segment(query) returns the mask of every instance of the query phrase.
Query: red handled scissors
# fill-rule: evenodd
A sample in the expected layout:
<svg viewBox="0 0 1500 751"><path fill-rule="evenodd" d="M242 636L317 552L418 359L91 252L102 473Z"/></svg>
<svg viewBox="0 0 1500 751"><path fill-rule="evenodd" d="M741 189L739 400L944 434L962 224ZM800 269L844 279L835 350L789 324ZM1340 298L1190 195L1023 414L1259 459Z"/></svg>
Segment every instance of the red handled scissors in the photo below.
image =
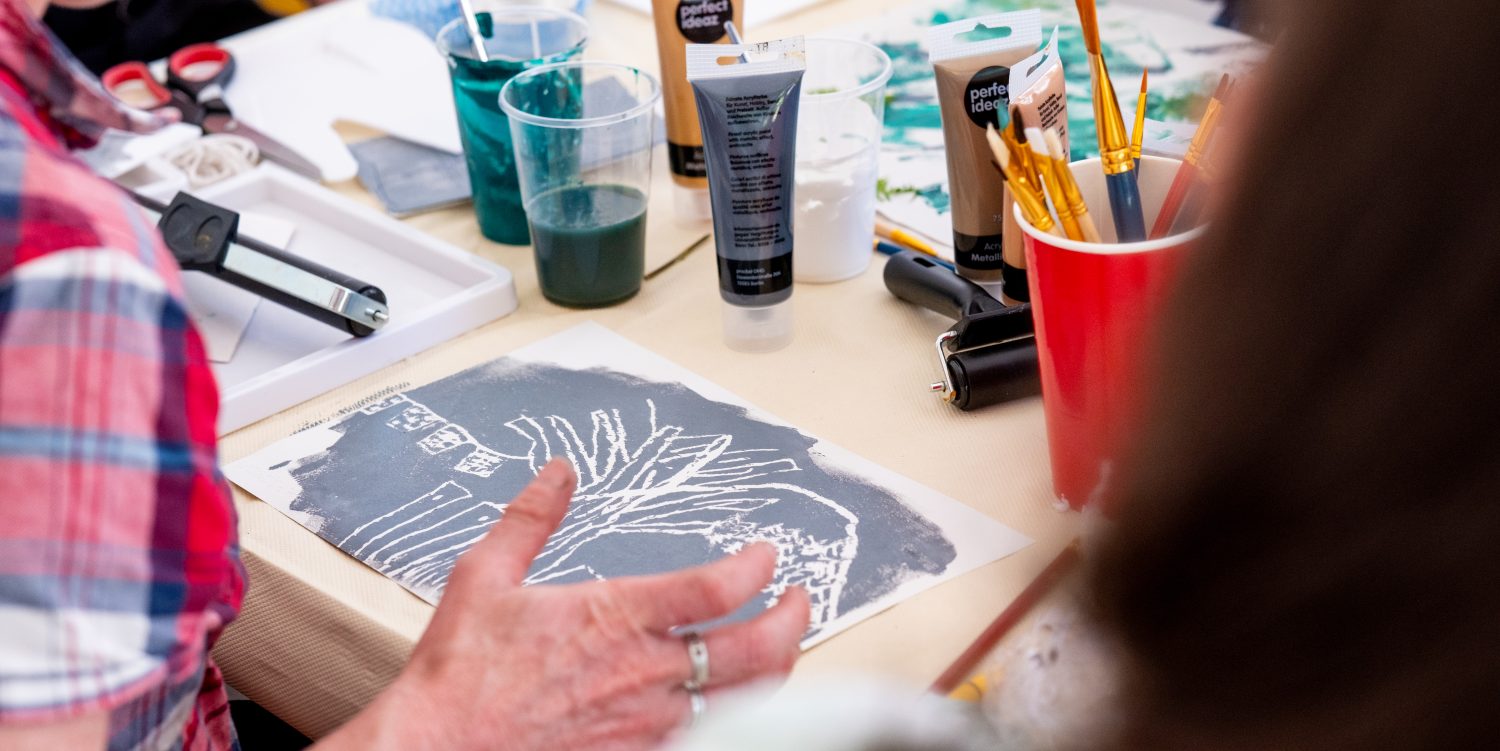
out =
<svg viewBox="0 0 1500 751"><path fill-rule="evenodd" d="M153 110L169 107L179 111L184 122L200 126L205 133L222 133L238 135L252 141L265 157L311 179L322 180L322 173L318 167L290 148L234 118L223 97L224 91L235 70L235 60L228 51L212 42L186 46L168 57L165 85L157 80L143 62L127 62L111 67L102 76L103 85L110 94L126 104L142 109Z"/></svg>

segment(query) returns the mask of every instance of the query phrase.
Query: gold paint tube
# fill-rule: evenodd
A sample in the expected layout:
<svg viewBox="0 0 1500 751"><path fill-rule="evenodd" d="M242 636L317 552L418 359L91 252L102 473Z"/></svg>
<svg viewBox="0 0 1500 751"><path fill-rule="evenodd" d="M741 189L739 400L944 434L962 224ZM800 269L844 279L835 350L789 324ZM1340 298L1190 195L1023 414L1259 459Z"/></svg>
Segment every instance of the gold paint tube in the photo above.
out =
<svg viewBox="0 0 1500 751"><path fill-rule="evenodd" d="M1003 236L1006 223L1004 186L994 170L985 128L1002 125L1009 103L1010 68L1033 53L1041 43L1040 11L1031 10L998 14L936 26L928 33L928 46L937 81L947 157L955 258L958 274L979 282L1001 282L1003 275Z"/></svg>
<svg viewBox="0 0 1500 751"><path fill-rule="evenodd" d="M688 44L728 43L729 39L723 25L730 20L743 33L744 0L653 0L653 9L660 63L668 146L677 218L688 221L707 221L713 216L709 201L707 171L699 118L692 88L686 79L686 48Z"/></svg>

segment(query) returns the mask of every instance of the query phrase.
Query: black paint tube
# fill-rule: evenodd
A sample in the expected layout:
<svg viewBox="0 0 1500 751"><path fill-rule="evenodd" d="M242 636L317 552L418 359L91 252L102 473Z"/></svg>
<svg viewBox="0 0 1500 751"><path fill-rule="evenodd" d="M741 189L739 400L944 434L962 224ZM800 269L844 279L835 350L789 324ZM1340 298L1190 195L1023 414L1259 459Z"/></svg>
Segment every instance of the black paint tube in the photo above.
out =
<svg viewBox="0 0 1500 751"><path fill-rule="evenodd" d="M703 135L717 250L725 341L734 349L760 352L778 350L791 341L791 317L793 225L797 120L805 58L802 37L750 45L690 45L687 49L687 76L693 87Z"/></svg>

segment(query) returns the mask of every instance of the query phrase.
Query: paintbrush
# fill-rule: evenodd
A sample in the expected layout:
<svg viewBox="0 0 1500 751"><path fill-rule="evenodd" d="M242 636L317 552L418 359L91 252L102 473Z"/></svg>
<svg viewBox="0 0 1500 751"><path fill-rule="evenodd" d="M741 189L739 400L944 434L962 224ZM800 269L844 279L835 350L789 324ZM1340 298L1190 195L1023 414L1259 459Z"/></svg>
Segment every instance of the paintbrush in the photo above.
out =
<svg viewBox="0 0 1500 751"><path fill-rule="evenodd" d="M1057 170L1060 186L1070 211L1077 221L1085 241L1091 243L1101 243L1102 239L1095 223L1089 213L1088 206L1074 177L1063 146L1059 130L1055 127L1044 130L1044 139Z"/></svg>
<svg viewBox="0 0 1500 751"><path fill-rule="evenodd" d="M992 124L987 127L987 140L1004 179L1009 186L1015 199L1027 221L1039 231L1061 237L1063 235L1047 208L1044 200L1031 190L1028 186L1020 184L1017 165L1012 161L1011 154L996 127Z"/></svg>
<svg viewBox="0 0 1500 751"><path fill-rule="evenodd" d="M1152 239L1163 237L1170 233L1189 195L1198 181L1199 166L1207 150L1210 146L1223 110L1223 102L1228 96L1231 86L1231 78L1225 73L1209 102L1182 163L1174 178L1150 235Z"/></svg>
<svg viewBox="0 0 1500 751"><path fill-rule="evenodd" d="M939 257L938 253L931 245L895 224L883 220L877 217L875 224L875 233L879 236L905 247L930 256Z"/></svg>
<svg viewBox="0 0 1500 751"><path fill-rule="evenodd" d="M1011 116L1012 138L1022 154L1027 176L1038 193L1043 192L1042 166L1035 161L1034 154L1029 146L1024 119L1019 107L1012 107L1010 111Z"/></svg>
<svg viewBox="0 0 1500 751"><path fill-rule="evenodd" d="M459 0L462 15L479 61L487 63L489 59L478 22L477 16L470 0Z"/></svg>
<svg viewBox="0 0 1500 751"><path fill-rule="evenodd" d="M1095 0L1075 0L1079 14L1091 70L1093 105L1101 155L1118 241L1133 242L1146 239L1146 231L1134 161L1131 157L1130 141L1102 52L1099 35Z"/></svg>
<svg viewBox="0 0 1500 751"><path fill-rule="evenodd" d="M1143 69L1135 117L1134 127L1131 137L1131 152L1133 160L1137 169L1139 168L1143 145L1148 89L1148 71Z"/></svg>
<svg viewBox="0 0 1500 751"><path fill-rule="evenodd" d="M1084 240L1083 231L1068 201L1058 172L1059 168L1050 155L1043 132L1037 128L1027 128L1026 132L1034 163L1039 166L1047 194L1068 239L1075 240Z"/></svg>
<svg viewBox="0 0 1500 751"><path fill-rule="evenodd" d="M1079 542L1075 537L1053 560L945 671L934 683L930 690L940 695L948 695L971 676L985 658L991 654L1002 639L1061 581L1071 572L1080 559Z"/></svg>
<svg viewBox="0 0 1500 751"><path fill-rule="evenodd" d="M1029 151L1021 146L1010 127L997 128L997 135L1006 148L1010 156L1011 162L1017 166L1010 176L1013 185L1020 185L1032 189L1034 193L1040 193L1042 188L1039 182L1033 184L1031 169L1029 162Z"/></svg>

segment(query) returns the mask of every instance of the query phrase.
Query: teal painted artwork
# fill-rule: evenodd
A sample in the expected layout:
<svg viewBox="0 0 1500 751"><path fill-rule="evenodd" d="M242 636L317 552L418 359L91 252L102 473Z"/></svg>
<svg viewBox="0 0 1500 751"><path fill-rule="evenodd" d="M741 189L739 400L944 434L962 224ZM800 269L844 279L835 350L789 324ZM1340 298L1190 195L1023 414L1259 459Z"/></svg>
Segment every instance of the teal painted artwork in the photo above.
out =
<svg viewBox="0 0 1500 751"><path fill-rule="evenodd" d="M865 39L882 47L892 59L893 75L887 90L886 123L878 194L881 214L942 244L951 243L942 130L936 86L923 39L930 26L994 13L1034 8L1041 9L1045 40L1056 26L1068 91L1068 111L1072 158L1081 159L1098 154L1086 53L1073 0L937 0L894 12L876 20L835 30L836 35ZM1168 123L1195 122L1222 73L1243 74L1264 56L1265 46L1249 37L1171 14L1101 1L1099 14L1102 49L1127 119L1133 116L1141 73L1149 70L1148 118Z"/></svg>

